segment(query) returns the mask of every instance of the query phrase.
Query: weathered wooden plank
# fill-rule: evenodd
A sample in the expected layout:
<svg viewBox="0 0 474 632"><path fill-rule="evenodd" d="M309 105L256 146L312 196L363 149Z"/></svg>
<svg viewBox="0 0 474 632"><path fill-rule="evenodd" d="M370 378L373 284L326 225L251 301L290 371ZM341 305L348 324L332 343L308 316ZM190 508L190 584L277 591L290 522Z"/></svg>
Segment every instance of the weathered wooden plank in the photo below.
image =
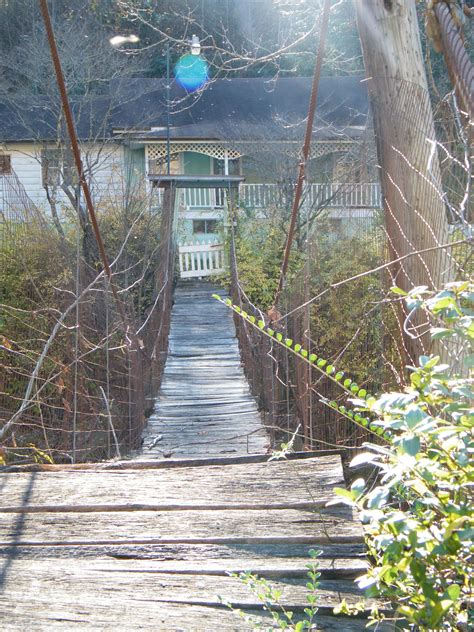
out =
<svg viewBox="0 0 474 632"><path fill-rule="evenodd" d="M184 467L179 469L145 470L138 473L128 470L101 472L99 478L94 472L82 471L77 472L21 473L4 473L0 508L34 505L125 505L129 504L156 505L206 506L210 508L222 505L227 506L256 503L259 507L278 504L288 506L302 501L321 505L334 498L333 486L344 485L340 456L329 455L314 459L257 463L252 465L242 464L201 467L196 475L196 468Z"/></svg>
<svg viewBox="0 0 474 632"><path fill-rule="evenodd" d="M81 603L71 604L66 597L58 597L54 604L33 602L24 604L21 613L16 612L18 604L10 602L0 603L0 621L5 632L16 632L23 630L48 631L86 629L104 632L122 630L131 631L140 630L151 630L161 632L179 631L194 632L250 632L259 629L270 630L272 622L270 614L254 609L245 609L244 613L249 621L240 617L227 608L216 609L207 607L182 604L178 609L175 604L149 601L139 601L123 603L98 598L92 609ZM359 632L366 629L366 623L362 620L318 615L315 620L318 631ZM376 628L380 632L384 632L390 628L385 624ZM36 624L32 628L32 620Z"/></svg>
<svg viewBox="0 0 474 632"><path fill-rule="evenodd" d="M148 560L137 567L137 563L131 564L129 560L103 559L75 559L73 564L62 558L52 558L47 560L15 559L14 572L5 571L3 585L3 599L22 600L27 596L41 602L47 600L52 606L58 596L69 596L72 603L77 603L76 599L93 606L98 599L99 594L109 587L114 599L126 599L133 603L137 598L170 603L220 607L223 600L239 607L258 607L262 602L248 589L239 578L230 576L202 575L197 576L180 573L161 573L152 567ZM317 592L319 608L322 614L331 614L342 598L353 603L361 599L361 594L354 582L346 580L328 580L320 580ZM277 577L270 581L281 593L281 604L294 610L303 610L307 605L307 577ZM31 591L32 578L34 578L35 592Z"/></svg>
<svg viewBox="0 0 474 632"><path fill-rule="evenodd" d="M50 544L30 546L19 543L6 547L0 546L0 555L5 558L46 560L52 558L66 558L72 561L78 558L111 558L130 561L130 565L135 567L142 562L152 562L152 569L157 572L172 573L226 575L230 572L249 571L267 576L288 576L304 577L307 572L306 566L310 557L310 550L316 548L323 552L317 564L324 579L353 578L362 574L367 567L362 545L347 544L343 545L328 544L312 547L308 545L288 544L245 545L234 543L230 545L209 544L203 545L181 543L144 545L85 544L81 546L65 544L61 545Z"/></svg>
<svg viewBox="0 0 474 632"><path fill-rule="evenodd" d="M317 511L286 509L269 510L219 511L139 512L135 512L80 514L74 512L58 514L37 513L26 515L19 523L18 514L0 514L0 543L7 543L17 541L38 541L97 540L100 535L101 540L111 539L116 540L137 538L148 539L223 537L228 538L254 537L261 534L268 538L296 537L302 535L331 540L335 535L360 537L360 526L355 522L350 508L344 507L321 508Z"/></svg>
<svg viewBox="0 0 474 632"><path fill-rule="evenodd" d="M231 457L217 457L190 459L169 459L165 462L153 460L148 461L122 460L93 463L69 464L32 464L0 467L0 475L4 473L68 471L93 471L97 472L107 470L122 470L155 469L187 467L198 467L210 465L225 465L259 463L268 462L269 455L239 455ZM320 451L288 453L286 460L306 459L320 456L337 455L341 454L341 450L320 450Z"/></svg>

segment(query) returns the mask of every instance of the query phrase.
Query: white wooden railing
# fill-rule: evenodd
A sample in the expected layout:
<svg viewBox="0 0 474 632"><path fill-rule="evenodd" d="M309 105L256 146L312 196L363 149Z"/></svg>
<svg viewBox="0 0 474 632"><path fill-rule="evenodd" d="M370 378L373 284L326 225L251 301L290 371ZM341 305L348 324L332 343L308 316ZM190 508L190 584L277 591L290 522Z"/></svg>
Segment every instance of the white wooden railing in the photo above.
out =
<svg viewBox="0 0 474 632"><path fill-rule="evenodd" d="M179 244L178 250L180 278L200 278L225 272L225 260L224 245L221 243L195 243L191 244Z"/></svg>
<svg viewBox="0 0 474 632"><path fill-rule="evenodd" d="M379 183L309 183L305 185L302 204L319 205L329 208L347 209L352 208L380 208L382 204L380 187ZM266 184L258 183L252 184L244 183L239 186L239 203L251 209L260 209L271 205L286 203L284 196L292 196L291 186L285 193L279 185L270 183ZM220 208L224 206L225 193L222 189L210 188L180 190L180 200L186 209L192 210ZM162 201L162 190L157 190L156 204L161 205Z"/></svg>
<svg viewBox="0 0 474 632"><path fill-rule="evenodd" d="M332 183L310 183L305 185L303 196L303 203L312 205L317 204L330 208L380 208L381 202L380 184L376 183ZM240 202L250 208L263 208L269 205L281 202L281 198L285 193L277 184L249 184L245 183L240 185L239 196ZM292 193L291 188L286 192L287 196Z"/></svg>
<svg viewBox="0 0 474 632"><path fill-rule="evenodd" d="M191 188L178 191L179 201L186 209L206 209L221 208L224 206L225 194L223 190L214 188ZM161 206L163 202L163 189L156 189L154 194L155 196L155 202L157 206Z"/></svg>

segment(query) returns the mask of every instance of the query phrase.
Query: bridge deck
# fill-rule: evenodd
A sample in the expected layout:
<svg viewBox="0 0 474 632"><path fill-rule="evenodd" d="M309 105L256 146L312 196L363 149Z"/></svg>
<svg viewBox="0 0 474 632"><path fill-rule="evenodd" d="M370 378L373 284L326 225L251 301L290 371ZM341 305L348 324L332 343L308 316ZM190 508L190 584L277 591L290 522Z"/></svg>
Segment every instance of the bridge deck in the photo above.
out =
<svg viewBox="0 0 474 632"><path fill-rule="evenodd" d="M39 471L7 472L1 475L0 540L0 620L2 630L69 630L77 628L95 630L252 630L250 625L221 604L221 599L233 603L261 621L267 620L258 598L230 573L248 570L260 574L282 591L281 603L299 614L306 605L306 567L311 547L323 550L319 564L322 576L318 592L320 611L317 619L322 629L344 631L363 630L363 621L331 617L332 608L343 598L353 602L359 598L352 579L365 569L361 527L347 507L325 507L334 486L343 484L340 456L326 455L318 457L268 462L265 458L235 459L228 465L184 465L170 460L166 468L157 463L126 463L112 468L93 464L82 468L45 466Z"/></svg>
<svg viewBox="0 0 474 632"><path fill-rule="evenodd" d="M216 289L206 282L181 282L175 293L175 301L172 312L168 356L160 392L155 404L154 411L145 430L143 450L136 458L143 459L184 456L198 458L213 456L266 453L268 442L255 401L251 394L240 363L240 355L231 312L211 297Z"/></svg>

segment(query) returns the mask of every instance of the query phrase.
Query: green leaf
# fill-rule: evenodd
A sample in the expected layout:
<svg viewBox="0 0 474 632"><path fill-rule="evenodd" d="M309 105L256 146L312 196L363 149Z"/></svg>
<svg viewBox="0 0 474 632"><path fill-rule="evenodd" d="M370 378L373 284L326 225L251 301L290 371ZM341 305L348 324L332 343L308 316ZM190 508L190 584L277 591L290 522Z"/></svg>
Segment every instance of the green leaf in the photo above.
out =
<svg viewBox="0 0 474 632"><path fill-rule="evenodd" d="M272 337L273 337L275 333L273 329L269 328L267 328L267 331L266 329L268 335Z"/></svg>
<svg viewBox="0 0 474 632"><path fill-rule="evenodd" d="M300 344L296 344L295 343L294 350L296 353L300 352L301 349L301 345Z"/></svg>
<svg viewBox="0 0 474 632"><path fill-rule="evenodd" d="M287 347L291 347L293 344L293 340L288 338L286 340L285 338L285 343Z"/></svg>
<svg viewBox="0 0 474 632"><path fill-rule="evenodd" d="M327 364L327 360L320 358L317 363L317 366L321 368L325 366Z"/></svg>
<svg viewBox="0 0 474 632"><path fill-rule="evenodd" d="M400 447L401 451L411 456L416 456L420 449L420 438L414 435L410 437L404 437L400 443Z"/></svg>
<svg viewBox="0 0 474 632"><path fill-rule="evenodd" d="M438 327L434 328L431 328L430 332L432 340L433 339L440 339L446 337L455 335L455 334L454 330L446 328Z"/></svg>
<svg viewBox="0 0 474 632"><path fill-rule="evenodd" d="M309 357L309 361L311 362L315 362L317 359L317 355L315 354L310 354Z"/></svg>
<svg viewBox="0 0 474 632"><path fill-rule="evenodd" d="M358 397L362 398L363 399L367 396L367 392L366 389L362 388L357 393Z"/></svg>
<svg viewBox="0 0 474 632"><path fill-rule="evenodd" d="M333 487L333 492L340 498L344 501L349 501L348 505L349 504L353 504L354 500L354 496L352 492L344 488L336 487L334 489Z"/></svg>
<svg viewBox="0 0 474 632"><path fill-rule="evenodd" d="M278 342L281 342L283 339L283 337L281 333L279 332L276 334L276 338Z"/></svg>
<svg viewBox="0 0 474 632"><path fill-rule="evenodd" d="M335 379L338 381L340 381L344 375L344 372L340 371L335 375Z"/></svg>
<svg viewBox="0 0 474 632"><path fill-rule="evenodd" d="M426 370L428 370L432 368L437 365L441 357L437 356L430 357L426 356L420 356L419 362L421 367L422 367Z"/></svg>
<svg viewBox="0 0 474 632"><path fill-rule="evenodd" d="M448 588L447 592L449 596L449 597L452 601L456 601L458 600L461 593L461 587L457 584L453 584Z"/></svg>
<svg viewBox="0 0 474 632"><path fill-rule="evenodd" d="M363 464L372 463L375 457L376 456L372 453L368 452L364 452L362 453L357 455L352 459L350 463L350 467L356 467Z"/></svg>
<svg viewBox="0 0 474 632"><path fill-rule="evenodd" d="M308 355L308 351L306 349L302 349L301 351L301 355L306 358Z"/></svg>
<svg viewBox="0 0 474 632"><path fill-rule="evenodd" d="M347 378L346 378L343 383L344 387L348 388L351 385L352 381L351 379Z"/></svg>
<svg viewBox="0 0 474 632"><path fill-rule="evenodd" d="M392 286L390 289L390 291L394 294L402 296L407 296L407 292L396 286Z"/></svg>
<svg viewBox="0 0 474 632"><path fill-rule="evenodd" d="M257 322L259 328L262 329L265 327L265 324L263 320L259 320L258 323Z"/></svg>
<svg viewBox="0 0 474 632"><path fill-rule="evenodd" d="M330 375L335 372L335 367L331 365L328 365L326 368L326 372L329 376Z"/></svg>

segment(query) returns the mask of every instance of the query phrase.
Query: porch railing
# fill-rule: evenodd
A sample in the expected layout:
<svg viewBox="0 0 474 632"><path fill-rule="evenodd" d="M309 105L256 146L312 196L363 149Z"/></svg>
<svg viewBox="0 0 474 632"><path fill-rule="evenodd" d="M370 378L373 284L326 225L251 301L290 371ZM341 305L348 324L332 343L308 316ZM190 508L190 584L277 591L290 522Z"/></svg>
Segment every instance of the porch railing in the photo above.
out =
<svg viewBox="0 0 474 632"><path fill-rule="evenodd" d="M303 196L303 204L320 205L330 208L379 208L381 204L380 184L376 183L331 183L309 183L305 185ZM289 198L292 194L291 188L286 191L275 184L251 184L245 183L240 186L239 197L241 203L250 208L261 208L273 204L280 204L285 201L285 195Z"/></svg>
<svg viewBox="0 0 474 632"><path fill-rule="evenodd" d="M226 268L225 261L224 245L221 243L204 243L184 244L179 244L178 250L180 278L200 278L225 272Z"/></svg>
<svg viewBox="0 0 474 632"><path fill-rule="evenodd" d="M303 195L303 205L319 205L333 209L346 209L363 208L367 209L380 208L382 204L380 187L379 183L332 183L308 183L305 187ZM260 209L275 204L279 205L291 202L292 190L291 186L286 191L276 184L251 183L242 183L239 188L239 203L251 209ZM213 188L203 188L201 189L188 189L180 192L182 204L188 209L207 209L220 208L224 206L225 194L224 190ZM157 205L162 203L162 192L157 190Z"/></svg>

